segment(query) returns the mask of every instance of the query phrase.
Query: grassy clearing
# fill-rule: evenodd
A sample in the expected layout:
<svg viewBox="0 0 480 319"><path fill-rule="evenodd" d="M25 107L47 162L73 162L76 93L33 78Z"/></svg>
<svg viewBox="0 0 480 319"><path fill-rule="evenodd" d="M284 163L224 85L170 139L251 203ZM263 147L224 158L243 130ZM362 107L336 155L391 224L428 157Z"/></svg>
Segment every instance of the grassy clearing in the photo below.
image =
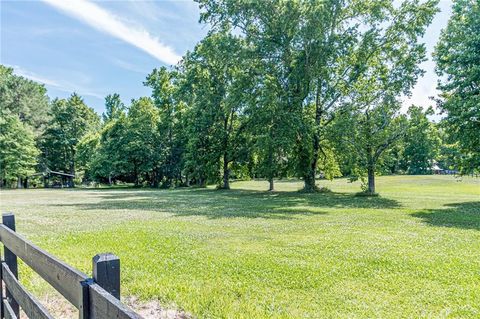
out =
<svg viewBox="0 0 480 319"><path fill-rule="evenodd" d="M326 194L303 194L296 192L302 183L287 181L277 183L278 192L268 193L266 182L236 182L232 191L218 191L210 189L150 190L145 189L91 190L26 190L1 192L1 210L15 212L17 216L17 230L42 247L85 272L90 273L92 256L99 252L112 251L122 258L122 295L133 295L145 301L155 299L167 306L180 308L200 318L298 318L379 317L383 318L480 317L480 179L464 178L461 182L449 176L399 176L378 178L379 197L354 197L360 186L341 180L320 183L334 191ZM41 294L44 288L27 269L21 268L21 277Z"/></svg>

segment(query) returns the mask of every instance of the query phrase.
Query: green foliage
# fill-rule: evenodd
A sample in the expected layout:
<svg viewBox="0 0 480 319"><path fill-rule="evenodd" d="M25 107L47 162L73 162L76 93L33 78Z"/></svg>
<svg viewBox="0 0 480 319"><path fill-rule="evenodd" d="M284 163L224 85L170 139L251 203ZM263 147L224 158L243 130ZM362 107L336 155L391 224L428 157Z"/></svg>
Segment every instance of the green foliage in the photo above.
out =
<svg viewBox="0 0 480 319"><path fill-rule="evenodd" d="M453 6L453 11L447 26L442 32L435 51L436 71L440 78L438 88L442 93L437 105L447 114L444 121L448 129L449 135L457 141L463 157L461 170L466 173L480 170L480 105L479 101L480 97L480 4L475 0L455 0Z"/></svg>
<svg viewBox="0 0 480 319"><path fill-rule="evenodd" d="M434 123L430 122L427 117L428 116L434 114L433 109L429 108L424 113L421 107L411 106L408 111L409 118L408 127L405 138L404 159L405 163L404 165L406 170L411 174L427 174L431 172L431 168L435 164L435 160L438 156L439 149L441 142L438 131Z"/></svg>
<svg viewBox="0 0 480 319"><path fill-rule="evenodd" d="M29 126L21 121L17 115L13 114L0 116L0 184L7 186L18 179L22 179L32 174L37 163L37 157L39 152L35 145L34 134Z"/></svg>
<svg viewBox="0 0 480 319"><path fill-rule="evenodd" d="M185 72L181 90L188 93L183 98L190 107L187 111L186 117L188 134L186 166L187 174L200 185L204 185L208 181L217 183L223 188L229 188L229 182L232 166L241 164L246 158L245 147L246 139L244 134L245 128L243 113L245 106L245 84L248 78L241 67L239 55L242 50L242 43L234 36L219 32L210 34L196 46L195 50L186 56L181 67Z"/></svg>
<svg viewBox="0 0 480 319"><path fill-rule="evenodd" d="M83 172L83 180L87 181L92 181L94 178L92 170L92 163L94 158L98 153L100 140L100 136L98 132L94 132L92 133L87 133L79 142L76 147L77 150L75 155L76 169L78 174L78 170L79 171Z"/></svg>
<svg viewBox="0 0 480 319"><path fill-rule="evenodd" d="M136 185L138 186L142 181L156 181L158 165L158 159L161 151L157 142L159 138L158 131L159 116L158 111L155 107L153 101L149 98L143 97L137 100L133 100L128 112L127 123L123 139L124 145L122 149L124 158L132 167Z"/></svg>
<svg viewBox="0 0 480 319"><path fill-rule="evenodd" d="M158 138L157 142L161 145L161 151L159 161L158 180L154 181L155 187L161 180L163 187L171 187L182 183L182 172L184 157L184 151L186 139L186 135L183 116L185 104L179 100L178 83L178 74L174 71L169 71L164 67L159 69L155 69L148 75L144 85L149 86L152 90L152 97L159 114Z"/></svg>
<svg viewBox="0 0 480 319"><path fill-rule="evenodd" d="M31 127L36 137L43 132L49 119L49 100L46 89L43 85L19 76L13 74L13 69L0 65L0 116L6 116L10 114L16 115L21 121Z"/></svg>
<svg viewBox="0 0 480 319"><path fill-rule="evenodd" d="M40 143L42 152L42 165L52 170L68 172L74 174L76 170L76 166L75 162L76 158L77 146L85 135L96 132L99 128L100 124L99 116L90 108L85 104L80 96L74 93L67 100L63 99L56 99L52 102L51 113L51 119L48 124L47 128L41 137Z"/></svg>
<svg viewBox="0 0 480 319"><path fill-rule="evenodd" d="M125 105L124 104L121 100L119 94L115 93L116 94L111 94L106 97L105 100L105 111L102 115L102 120L103 118L104 123L106 123L112 120L118 119L126 109Z"/></svg>
<svg viewBox="0 0 480 319"><path fill-rule="evenodd" d="M263 69L271 74L283 92L281 99L292 111L297 110L301 124L296 127L296 135L299 142L296 148L298 172L304 176L306 191L315 189L315 179L319 161L329 143L325 143L327 127L339 112L343 112L353 101L358 104L356 93L358 89L368 87L369 80L377 79L376 75L382 71L381 82L386 77L396 92L406 93L414 83L419 72L416 65L424 59L425 47L417 42L436 13L436 1L427 1L423 3L406 1L395 7L391 1L382 1L373 3L332 1L322 2L280 2L273 1L241 2L229 0L198 0L203 11L201 19L214 25L214 30L230 28L231 32L240 35L250 47L263 48L254 53L268 66ZM268 67L273 62L278 65L277 69ZM369 96L363 92L364 97Z"/></svg>
<svg viewBox="0 0 480 319"><path fill-rule="evenodd" d="M121 112L117 119L110 121L104 125L100 133L99 143L91 159L91 167L92 175L97 180L102 181L106 181L110 184L118 178L122 178L128 182L130 173L132 171L130 163L125 159L126 152L125 154L127 123L126 113Z"/></svg>

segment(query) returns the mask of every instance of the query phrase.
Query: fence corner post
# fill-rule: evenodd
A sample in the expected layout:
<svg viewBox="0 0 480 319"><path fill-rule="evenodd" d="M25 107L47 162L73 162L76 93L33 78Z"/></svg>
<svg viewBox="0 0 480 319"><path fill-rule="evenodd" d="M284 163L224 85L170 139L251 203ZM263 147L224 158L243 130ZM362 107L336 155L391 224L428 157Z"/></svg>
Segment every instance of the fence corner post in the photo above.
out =
<svg viewBox="0 0 480 319"><path fill-rule="evenodd" d="M120 259L115 255L111 253L105 253L103 254L98 254L92 258L93 264L93 278L96 283L116 298L120 300Z"/></svg>
<svg viewBox="0 0 480 319"><path fill-rule="evenodd" d="M18 279L18 265L17 256L12 252L4 245L4 260L6 264L9 268L13 275ZM12 213L3 213L2 216L2 222L4 226L14 231L16 230L15 225L15 215ZM9 302L12 309L15 314L19 319L20 316L20 312L18 304L9 291L6 286L6 297Z"/></svg>

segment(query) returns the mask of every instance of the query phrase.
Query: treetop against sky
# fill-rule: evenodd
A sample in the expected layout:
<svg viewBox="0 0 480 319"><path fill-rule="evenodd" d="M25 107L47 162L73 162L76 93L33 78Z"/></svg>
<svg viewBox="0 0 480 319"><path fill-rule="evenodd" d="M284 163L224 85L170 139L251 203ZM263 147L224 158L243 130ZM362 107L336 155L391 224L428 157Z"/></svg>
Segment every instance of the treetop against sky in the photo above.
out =
<svg viewBox="0 0 480 319"><path fill-rule="evenodd" d="M106 1L100 2L81 0L65 2L61 0L19 1L1 1L1 44L0 63L14 68L17 74L45 84L51 97L67 97L74 91L84 97L87 104L101 114L104 110L104 99L106 95L117 92L126 103L131 99L150 94L149 89L141 84L154 67L174 65L183 55L205 36L209 29L208 25L198 23L200 12L198 4L192 1ZM451 13L451 1L442 1L438 4L440 11L428 28L423 40L426 44L429 60L420 65L426 72L414 88L410 98L405 98L404 105L405 111L411 103L426 106L435 104L428 97L437 95L434 65L431 54L442 30L445 26Z"/></svg>

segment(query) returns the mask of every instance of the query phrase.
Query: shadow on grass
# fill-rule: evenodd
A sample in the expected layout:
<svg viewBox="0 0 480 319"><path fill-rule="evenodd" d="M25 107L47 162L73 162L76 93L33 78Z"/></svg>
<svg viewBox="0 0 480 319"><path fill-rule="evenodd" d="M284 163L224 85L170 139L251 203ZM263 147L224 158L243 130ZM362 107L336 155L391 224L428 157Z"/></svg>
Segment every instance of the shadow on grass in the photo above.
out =
<svg viewBox="0 0 480 319"><path fill-rule="evenodd" d="M444 205L444 208L424 211L411 214L414 217L421 218L423 222L431 226L446 227L452 227L466 229L471 229L480 230L480 202L464 202L460 203L453 203Z"/></svg>
<svg viewBox="0 0 480 319"><path fill-rule="evenodd" d="M92 195L101 199L94 203L80 203L61 205L74 207L78 209L95 210L138 210L167 212L177 216L204 216L208 218L229 218L236 217L282 219L291 219L299 215L316 215L327 214L323 210L327 208L356 208L379 209L391 209L400 207L399 203L395 200L379 197L362 198L356 197L352 194L338 193L313 194L293 192L269 192L240 189L230 190L195 189L157 190L136 189L138 190L92 190Z"/></svg>

